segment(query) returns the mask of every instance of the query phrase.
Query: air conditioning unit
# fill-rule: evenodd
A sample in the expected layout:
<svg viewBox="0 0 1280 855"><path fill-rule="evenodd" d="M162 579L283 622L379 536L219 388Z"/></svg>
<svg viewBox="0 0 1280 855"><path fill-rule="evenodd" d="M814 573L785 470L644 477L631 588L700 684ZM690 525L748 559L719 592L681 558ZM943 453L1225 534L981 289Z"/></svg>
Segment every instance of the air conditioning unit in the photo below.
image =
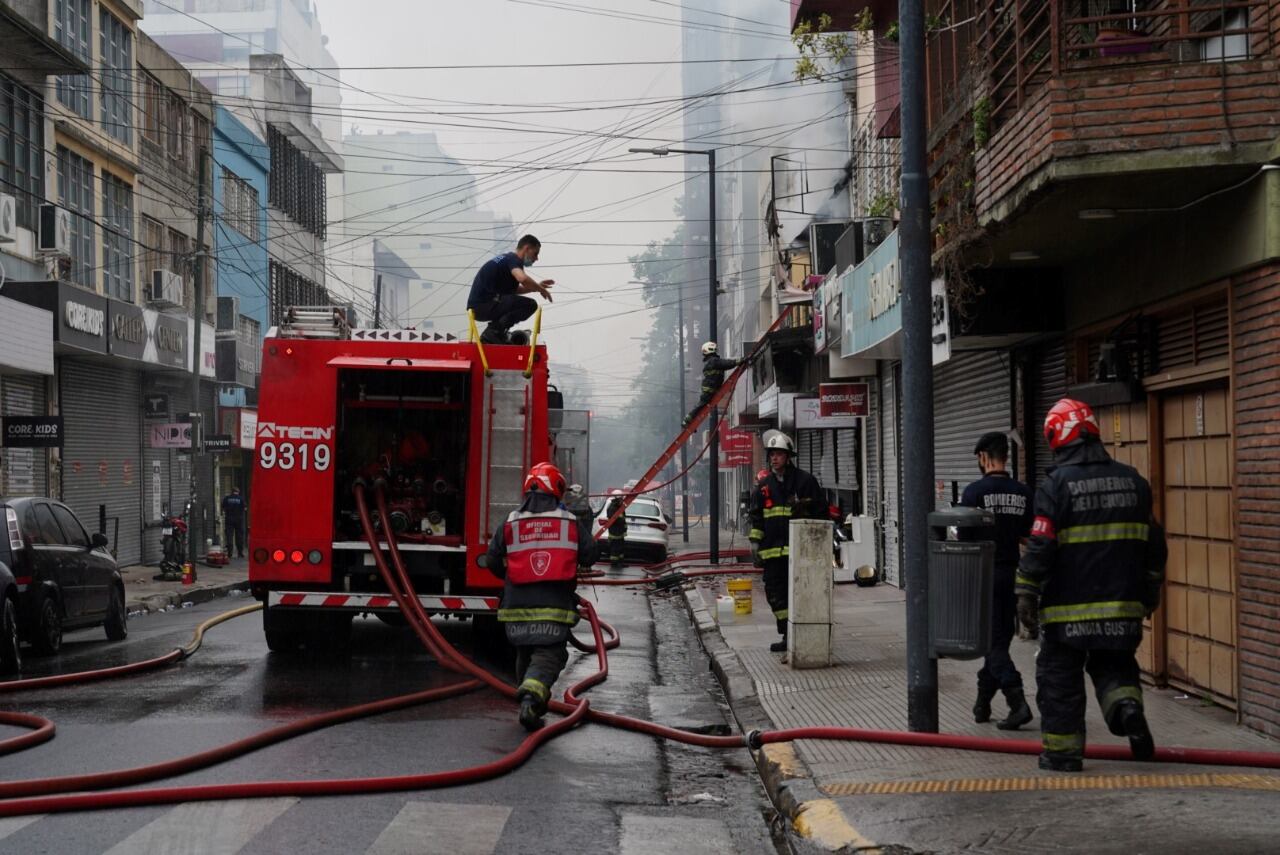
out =
<svg viewBox="0 0 1280 855"><path fill-rule="evenodd" d="M184 294L183 281L180 275L164 269L154 269L151 273L151 281L147 296L147 302L155 307L168 308L182 307L184 303Z"/></svg>
<svg viewBox="0 0 1280 855"><path fill-rule="evenodd" d="M7 194L0 194L0 243L12 243L16 241L17 237L16 210L16 200L14 196Z"/></svg>
<svg viewBox="0 0 1280 855"><path fill-rule="evenodd" d="M38 248L40 252L67 257L71 256L71 215L68 210L52 204L44 204L40 206L39 235L39 243Z"/></svg>
<svg viewBox="0 0 1280 855"><path fill-rule="evenodd" d="M238 297L230 296L217 296L217 323L216 330L221 331L235 331L240 313L239 305L240 301Z"/></svg>

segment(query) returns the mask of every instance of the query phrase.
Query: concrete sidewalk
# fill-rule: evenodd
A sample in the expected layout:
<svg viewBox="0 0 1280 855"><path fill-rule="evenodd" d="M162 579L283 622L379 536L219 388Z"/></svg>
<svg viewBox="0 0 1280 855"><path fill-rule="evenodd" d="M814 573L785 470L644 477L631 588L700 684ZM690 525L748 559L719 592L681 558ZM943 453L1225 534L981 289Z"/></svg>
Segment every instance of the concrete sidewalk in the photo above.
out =
<svg viewBox="0 0 1280 855"><path fill-rule="evenodd" d="M1039 772L1035 757L863 743L805 741L793 745L769 745L757 755L769 794L802 834L825 849L950 852L1143 851L1187 851L1204 846L1220 852L1274 851L1280 831L1280 813L1275 810L1280 775L1267 770L1087 760L1085 774L1068 776ZM779 637L756 576L752 614L720 627L713 620L715 596L724 594L724 578L703 580L685 596L743 729L832 725L891 730L907 729L904 592L889 586L835 588L834 666L826 669L792 671L767 646ZM1175 690L1146 688L1147 714L1158 745L1279 752L1278 743L1236 725L1233 713ZM941 732L1038 741L1038 718L1020 732L1010 733L971 720L978 662L939 662ZM1014 640L1013 655L1033 699L1035 642ZM1089 689L1088 733L1091 743L1125 743L1108 733ZM1005 715L1004 698L996 698L993 719Z"/></svg>
<svg viewBox="0 0 1280 855"><path fill-rule="evenodd" d="M168 608L179 608L184 603L200 603L225 596L234 591L248 591L248 558L232 558L227 566L215 567L199 564L195 566L196 578L191 585L183 585L181 581L161 581L154 578L160 571L160 567L148 565L132 565L120 569L124 583L127 609L131 614L162 611Z"/></svg>

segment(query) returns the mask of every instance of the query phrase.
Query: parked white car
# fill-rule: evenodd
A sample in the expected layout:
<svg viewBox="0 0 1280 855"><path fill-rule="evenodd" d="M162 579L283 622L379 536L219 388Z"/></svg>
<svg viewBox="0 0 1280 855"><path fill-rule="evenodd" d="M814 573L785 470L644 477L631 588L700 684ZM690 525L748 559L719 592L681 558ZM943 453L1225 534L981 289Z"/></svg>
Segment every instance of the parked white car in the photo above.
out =
<svg viewBox="0 0 1280 855"><path fill-rule="evenodd" d="M656 500L642 496L636 498L628 507L626 512L627 532L624 544L624 553L627 558L647 563L663 562L668 556L668 536L671 523ZM608 518L606 513L607 499L596 515L594 532L600 532ZM607 535L601 538L601 543L607 543Z"/></svg>

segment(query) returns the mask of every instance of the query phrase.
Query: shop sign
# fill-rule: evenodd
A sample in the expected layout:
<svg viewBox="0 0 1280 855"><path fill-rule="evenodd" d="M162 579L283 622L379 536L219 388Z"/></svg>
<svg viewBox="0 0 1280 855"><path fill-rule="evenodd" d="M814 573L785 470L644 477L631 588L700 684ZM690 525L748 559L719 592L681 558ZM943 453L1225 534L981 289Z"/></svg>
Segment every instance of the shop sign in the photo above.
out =
<svg viewBox="0 0 1280 855"><path fill-rule="evenodd" d="M218 339L216 343L216 378L219 383L228 383L247 388L253 388L256 364L253 358L237 337L232 336Z"/></svg>
<svg viewBox="0 0 1280 855"><path fill-rule="evenodd" d="M778 413L778 407L779 389L775 383L761 392L758 401L758 415L762 418L774 416Z"/></svg>
<svg viewBox="0 0 1280 855"><path fill-rule="evenodd" d="M754 443L754 434L748 431L727 428L721 421L719 451L719 469L731 469L738 466L750 466L752 462L752 454Z"/></svg>
<svg viewBox="0 0 1280 855"><path fill-rule="evenodd" d="M940 276L931 282L931 324L932 364L936 366L949 360L951 353L949 314L945 280Z"/></svg>
<svg viewBox="0 0 1280 855"><path fill-rule="evenodd" d="M796 429L824 429L851 428L857 426L859 417L850 415L822 415L820 399L816 397L796 398L794 402L795 424Z"/></svg>
<svg viewBox="0 0 1280 855"><path fill-rule="evenodd" d="M820 415L825 417L842 416L850 416L865 417L869 415L869 387L867 383L829 383L819 385Z"/></svg>
<svg viewBox="0 0 1280 855"><path fill-rule="evenodd" d="M231 435L227 434L206 435L204 442L204 450L209 453L213 453L217 454L231 452L233 445L233 439Z"/></svg>
<svg viewBox="0 0 1280 855"><path fill-rule="evenodd" d="M15 416L1 418L3 440L2 445L7 448L61 448L63 444L63 421L61 416L43 416L37 417Z"/></svg>
<svg viewBox="0 0 1280 855"><path fill-rule="evenodd" d="M841 346L841 357L896 358L900 356L901 310L901 273L899 261L899 233L896 229L858 265L854 267L851 276L841 277L844 319Z"/></svg>
<svg viewBox="0 0 1280 855"><path fill-rule="evenodd" d="M149 435L149 447L155 449L191 449L192 423L167 423L150 425L147 430Z"/></svg>
<svg viewBox="0 0 1280 855"><path fill-rule="evenodd" d="M240 414L239 447L250 451L255 450L256 446L257 423L258 419L256 410L241 409Z"/></svg>
<svg viewBox="0 0 1280 855"><path fill-rule="evenodd" d="M145 420L155 420L168 418L169 404L169 396L164 393L149 393L143 395L144 415Z"/></svg>
<svg viewBox="0 0 1280 855"><path fill-rule="evenodd" d="M61 304L58 313L58 341L63 344L98 353L105 353L107 349L106 329L107 321L107 301L103 297L60 283L58 295Z"/></svg>
<svg viewBox="0 0 1280 855"><path fill-rule="evenodd" d="M212 325L202 322L200 336L200 376L213 380L217 378L216 343L216 330ZM194 341L194 319L187 316L185 320L188 339ZM189 347L183 361L185 368L189 372L192 367L192 360Z"/></svg>

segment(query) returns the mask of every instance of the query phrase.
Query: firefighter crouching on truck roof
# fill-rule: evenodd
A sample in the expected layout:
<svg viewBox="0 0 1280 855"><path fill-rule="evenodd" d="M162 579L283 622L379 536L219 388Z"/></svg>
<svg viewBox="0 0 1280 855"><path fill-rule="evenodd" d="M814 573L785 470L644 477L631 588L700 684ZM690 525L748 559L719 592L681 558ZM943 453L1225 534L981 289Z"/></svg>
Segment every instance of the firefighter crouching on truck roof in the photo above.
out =
<svg viewBox="0 0 1280 855"><path fill-rule="evenodd" d="M781 640L769 646L772 652L785 652L789 603L789 524L792 519L824 519L828 515L826 498L816 479L810 474L793 466L795 447L789 435L775 431L765 435L765 449L769 465L769 473L757 482L752 498L750 540L753 546L753 564L762 568L766 599L775 617Z"/></svg>
<svg viewBox="0 0 1280 855"><path fill-rule="evenodd" d="M1142 620L1158 607L1167 553L1163 530L1153 520L1151 486L1134 468L1110 459L1101 442L1098 422L1088 404L1064 398L1049 411L1043 428L1057 465L1037 490L1031 538L1016 577L1018 619L1030 630L1041 629L1041 646L1037 659L1037 702L1041 716L1043 749L1038 763L1042 769L1069 772L1081 771L1085 740L1086 697L1083 672L1089 673L1107 725L1112 734L1128 737L1134 759L1150 760L1155 747L1145 716L1135 652L1142 638Z"/></svg>
<svg viewBox="0 0 1280 855"><path fill-rule="evenodd" d="M616 569L623 566L625 555L625 540L627 532L627 523L624 511L608 527L608 538L611 566ZM614 489L611 493L611 497L606 507L605 520L612 518L624 501L624 495L622 490Z"/></svg>
<svg viewBox="0 0 1280 855"><path fill-rule="evenodd" d="M590 527L583 524L560 503L566 490L565 478L553 464L541 463L533 466L524 482L524 501L494 534L487 553L487 568L505 582L498 620L504 624L507 638L517 651L516 672L519 721L528 731L540 728L551 694L551 689L568 659L567 643L571 628L578 622L576 580L578 565L591 566L596 555Z"/></svg>

